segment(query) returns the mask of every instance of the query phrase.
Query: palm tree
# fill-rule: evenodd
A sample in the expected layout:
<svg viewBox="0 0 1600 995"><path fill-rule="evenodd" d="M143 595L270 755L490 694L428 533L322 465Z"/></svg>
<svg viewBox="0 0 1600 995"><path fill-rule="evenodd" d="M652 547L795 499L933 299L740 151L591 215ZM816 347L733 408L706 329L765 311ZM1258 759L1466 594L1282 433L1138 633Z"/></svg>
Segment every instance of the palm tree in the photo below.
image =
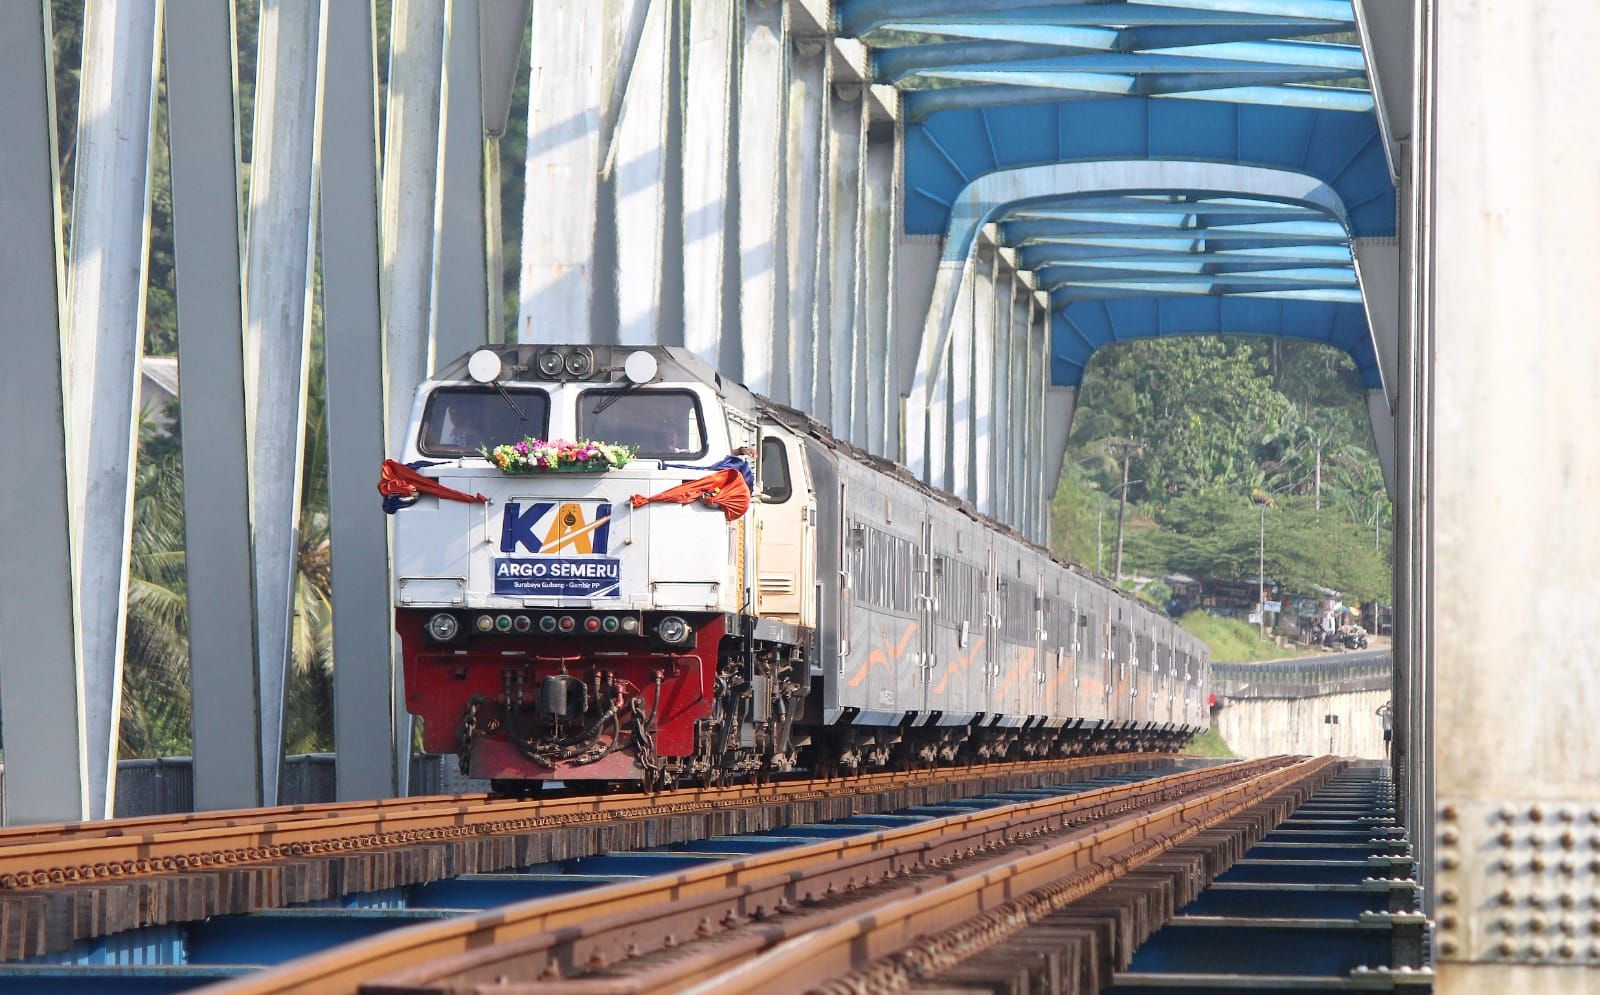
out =
<svg viewBox="0 0 1600 995"><path fill-rule="evenodd" d="M188 677L187 609L183 520L183 486L180 457L172 440L142 419L136 482L125 637L124 670L119 753L126 758L189 753L191 701Z"/></svg>

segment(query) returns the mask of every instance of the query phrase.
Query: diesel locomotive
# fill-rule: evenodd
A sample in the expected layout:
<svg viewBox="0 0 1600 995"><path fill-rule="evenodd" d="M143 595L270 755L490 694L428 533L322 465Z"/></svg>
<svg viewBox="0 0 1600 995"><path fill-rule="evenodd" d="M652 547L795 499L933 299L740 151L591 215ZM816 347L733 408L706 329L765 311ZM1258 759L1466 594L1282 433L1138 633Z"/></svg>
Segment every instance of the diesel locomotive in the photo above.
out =
<svg viewBox="0 0 1600 995"><path fill-rule="evenodd" d="M1169 619L887 461L843 443L810 418L725 380L690 352L668 347L506 345L462 356L419 387L389 494L395 516L396 608L408 710L421 718L425 750L458 755L464 774L497 782L629 782L658 787L801 769L821 772L1175 747L1207 724L1205 647ZM497 447L533 439L546 445L521 448L536 464L511 473L492 457Z"/></svg>

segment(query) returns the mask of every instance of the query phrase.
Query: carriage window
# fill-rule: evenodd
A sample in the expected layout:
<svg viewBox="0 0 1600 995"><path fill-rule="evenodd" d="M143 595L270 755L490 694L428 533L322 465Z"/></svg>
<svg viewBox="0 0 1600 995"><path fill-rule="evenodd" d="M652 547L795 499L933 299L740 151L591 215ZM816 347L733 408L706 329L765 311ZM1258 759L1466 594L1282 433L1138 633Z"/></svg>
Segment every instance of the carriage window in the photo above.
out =
<svg viewBox="0 0 1600 995"><path fill-rule="evenodd" d="M580 438L635 447L639 457L663 459L694 459L707 454L707 440L698 400L692 392L684 390L606 390L586 390L579 399L578 432Z"/></svg>
<svg viewBox="0 0 1600 995"><path fill-rule="evenodd" d="M502 444L518 442L528 437L543 438L547 428L549 400L545 391L528 388L507 388L505 397L495 390L475 387L444 387L435 390L427 401L419 439L419 450L429 456L456 457L477 455L480 447L492 448Z"/></svg>
<svg viewBox="0 0 1600 995"><path fill-rule="evenodd" d="M765 503L784 503L791 497L792 491L786 447L781 439L769 437L762 440L759 464L760 500Z"/></svg>

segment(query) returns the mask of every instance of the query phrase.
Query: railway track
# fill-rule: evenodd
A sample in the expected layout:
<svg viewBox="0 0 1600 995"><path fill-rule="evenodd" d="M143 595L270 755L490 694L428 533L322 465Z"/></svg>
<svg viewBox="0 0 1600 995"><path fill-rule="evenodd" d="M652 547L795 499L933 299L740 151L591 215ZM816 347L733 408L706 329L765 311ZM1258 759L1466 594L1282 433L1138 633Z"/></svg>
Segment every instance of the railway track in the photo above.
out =
<svg viewBox="0 0 1600 995"><path fill-rule="evenodd" d="M526 902L480 914L402 929L207 990L235 995L304 991L372 995L403 993L521 992L792 991L891 991L999 941L1064 905L1102 889L1201 833L1275 801L1278 818L1336 770L1336 761L1275 758L1166 775L1135 783L1006 806L840 840L831 840L557 898Z"/></svg>
<svg viewBox="0 0 1600 995"><path fill-rule="evenodd" d="M482 795L429 797L158 817L5 830L0 838L0 962L65 950L74 943L144 927L337 899L344 896L633 848L648 847L958 799L975 794L1169 765L1170 755L1136 754L1082 757L902 773L877 773L841 780L806 779L670 792L507 800Z"/></svg>

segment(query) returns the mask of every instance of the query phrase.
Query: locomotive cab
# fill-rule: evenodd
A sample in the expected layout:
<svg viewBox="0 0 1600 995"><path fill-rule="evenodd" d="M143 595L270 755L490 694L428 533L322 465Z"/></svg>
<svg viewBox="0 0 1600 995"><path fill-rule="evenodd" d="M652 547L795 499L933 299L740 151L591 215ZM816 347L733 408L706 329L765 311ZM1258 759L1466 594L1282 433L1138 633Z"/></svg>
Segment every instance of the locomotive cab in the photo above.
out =
<svg viewBox="0 0 1600 995"><path fill-rule="evenodd" d="M806 500L805 470L775 426L762 434L754 397L680 349L525 345L489 348L451 363L418 389L400 460L456 497L425 493L395 511L396 625L402 644L407 708L422 718L425 750L459 755L464 775L506 781L554 779L669 783L685 778L707 779L736 753L746 765L793 764L787 726L804 695L805 674L794 674L803 608L792 603L792 625L769 621L757 631L757 532L784 526L778 510ZM774 550L773 574L807 559L797 542ZM773 467L758 481L760 453Z"/></svg>

